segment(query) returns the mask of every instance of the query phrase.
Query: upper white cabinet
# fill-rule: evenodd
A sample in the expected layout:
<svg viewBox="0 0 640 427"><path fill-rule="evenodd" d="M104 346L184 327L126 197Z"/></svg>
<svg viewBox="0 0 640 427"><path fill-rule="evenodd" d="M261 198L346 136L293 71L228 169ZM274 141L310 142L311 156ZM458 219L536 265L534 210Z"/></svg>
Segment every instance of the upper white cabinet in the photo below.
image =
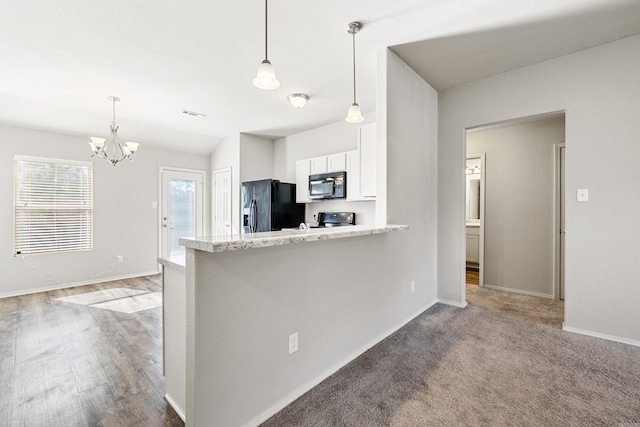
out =
<svg viewBox="0 0 640 427"><path fill-rule="evenodd" d="M359 127L359 132L358 149L360 153L360 196L364 198L376 198L377 154L376 129L376 122Z"/></svg>
<svg viewBox="0 0 640 427"><path fill-rule="evenodd" d="M327 171L327 156L322 156L318 157L312 158L308 161L310 161L310 173L311 175L316 174L326 173Z"/></svg>
<svg viewBox="0 0 640 427"><path fill-rule="evenodd" d="M308 186L310 171L311 159L304 159L296 162L296 203L306 203L310 202Z"/></svg>
<svg viewBox="0 0 640 427"><path fill-rule="evenodd" d="M298 203L307 203L313 201L309 198L308 189L308 179L309 175L341 171L347 171L347 201L375 200L376 194L377 157L376 122L359 127L358 132L357 150L300 160L296 164L296 199Z"/></svg>
<svg viewBox="0 0 640 427"><path fill-rule="evenodd" d="M358 150L354 150L346 153L347 188L347 201L361 200L360 193L360 154Z"/></svg>
<svg viewBox="0 0 640 427"><path fill-rule="evenodd" d="M342 153L333 154L327 156L327 172L346 171L346 153L344 152Z"/></svg>

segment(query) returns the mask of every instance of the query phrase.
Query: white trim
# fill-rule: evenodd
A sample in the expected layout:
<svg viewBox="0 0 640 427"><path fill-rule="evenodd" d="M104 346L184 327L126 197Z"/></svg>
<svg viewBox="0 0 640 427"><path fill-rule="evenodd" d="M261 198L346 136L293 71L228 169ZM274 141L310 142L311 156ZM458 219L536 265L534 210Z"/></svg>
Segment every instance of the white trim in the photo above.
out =
<svg viewBox="0 0 640 427"><path fill-rule="evenodd" d="M460 308L464 308L468 305L466 301L462 302L453 301L439 298L438 300L437 298L437 302L443 304Z"/></svg>
<svg viewBox="0 0 640 427"><path fill-rule="evenodd" d="M491 289L521 294L532 296L540 297L550 299L554 299L554 295L523 290L498 286L487 284L485 284L484 287Z"/></svg>
<svg viewBox="0 0 640 427"><path fill-rule="evenodd" d="M470 159L479 158L481 161L480 184L480 208L479 246L479 286L484 286L484 258L485 236L485 221L486 213L485 215L486 181L486 153L466 154L466 160ZM466 237L465 240L465 261L464 265L466 266ZM466 200L467 196L465 190L465 213L466 211ZM465 215L465 234L466 232L466 213Z"/></svg>
<svg viewBox="0 0 640 427"><path fill-rule="evenodd" d="M125 275L108 277L83 281L60 284L22 290L0 293L0 299L5 298L25 295L55 290L101 283L126 279L160 274L158 271L146 272L134 273Z"/></svg>
<svg viewBox="0 0 640 427"><path fill-rule="evenodd" d="M560 152L561 148L565 148L565 157L566 155L566 146L565 142L555 143L553 155L554 169L553 180L554 184L553 189L553 206L554 220L553 231L554 235L553 240L553 270L552 293L556 299L560 299L560 288L561 280L560 275L562 271L560 263L561 255L561 247L560 210L562 205L561 198L564 194L561 188L561 163Z"/></svg>
<svg viewBox="0 0 640 427"><path fill-rule="evenodd" d="M167 392L164 397L167 402L175 411L182 420L182 421L186 423L186 418L185 414L183 410Z"/></svg>
<svg viewBox="0 0 640 427"><path fill-rule="evenodd" d="M420 309L405 320L384 332L380 335L354 351L346 357L329 367L316 377L308 381L297 388L246 423L245 425L258 425L264 422L294 401L305 393L319 384L327 378L377 344L388 337L427 310L435 305L438 301L438 299Z"/></svg>
<svg viewBox="0 0 640 427"><path fill-rule="evenodd" d="M568 326L563 322L562 329L564 331L575 333L588 336L607 340L635 346L640 347L640 341L612 335L604 334L592 331L576 328Z"/></svg>

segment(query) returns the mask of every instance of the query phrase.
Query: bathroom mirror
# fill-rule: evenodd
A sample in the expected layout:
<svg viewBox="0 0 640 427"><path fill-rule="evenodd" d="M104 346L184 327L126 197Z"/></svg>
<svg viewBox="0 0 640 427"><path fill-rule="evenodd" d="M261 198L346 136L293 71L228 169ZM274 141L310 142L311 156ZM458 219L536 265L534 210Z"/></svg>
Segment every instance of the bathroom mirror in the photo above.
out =
<svg viewBox="0 0 640 427"><path fill-rule="evenodd" d="M481 195L482 165L482 159L478 157L468 158L466 164L466 221L468 225L480 225L481 213L481 201L482 193Z"/></svg>

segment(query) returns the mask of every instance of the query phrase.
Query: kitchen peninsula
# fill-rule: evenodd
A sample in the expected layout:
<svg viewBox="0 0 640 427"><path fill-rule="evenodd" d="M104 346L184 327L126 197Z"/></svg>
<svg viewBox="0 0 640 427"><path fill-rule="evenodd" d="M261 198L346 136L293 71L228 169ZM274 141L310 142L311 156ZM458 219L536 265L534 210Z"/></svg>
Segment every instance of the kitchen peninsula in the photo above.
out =
<svg viewBox="0 0 640 427"><path fill-rule="evenodd" d="M389 232L409 229L404 225L357 225L343 227L291 230L238 235L180 239L180 243L186 247L186 309L187 317L186 422L188 426L213 425L235 426L259 424L390 333L388 326L391 320L401 326L407 319L388 318L384 305L400 303L388 299L380 288L398 287L388 279L387 266L377 260L384 259L388 246L402 245L404 233Z"/></svg>

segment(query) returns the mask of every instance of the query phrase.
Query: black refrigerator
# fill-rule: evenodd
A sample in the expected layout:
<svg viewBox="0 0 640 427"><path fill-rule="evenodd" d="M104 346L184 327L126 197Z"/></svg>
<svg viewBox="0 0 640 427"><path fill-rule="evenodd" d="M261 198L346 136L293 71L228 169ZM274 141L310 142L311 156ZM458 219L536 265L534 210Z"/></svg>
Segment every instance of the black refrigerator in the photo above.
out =
<svg viewBox="0 0 640 427"><path fill-rule="evenodd" d="M283 228L297 228L305 218L305 204L296 202L296 184L279 182L279 180L266 179L257 181L246 182L242 183L243 217L243 233L270 231L277 231Z"/></svg>

